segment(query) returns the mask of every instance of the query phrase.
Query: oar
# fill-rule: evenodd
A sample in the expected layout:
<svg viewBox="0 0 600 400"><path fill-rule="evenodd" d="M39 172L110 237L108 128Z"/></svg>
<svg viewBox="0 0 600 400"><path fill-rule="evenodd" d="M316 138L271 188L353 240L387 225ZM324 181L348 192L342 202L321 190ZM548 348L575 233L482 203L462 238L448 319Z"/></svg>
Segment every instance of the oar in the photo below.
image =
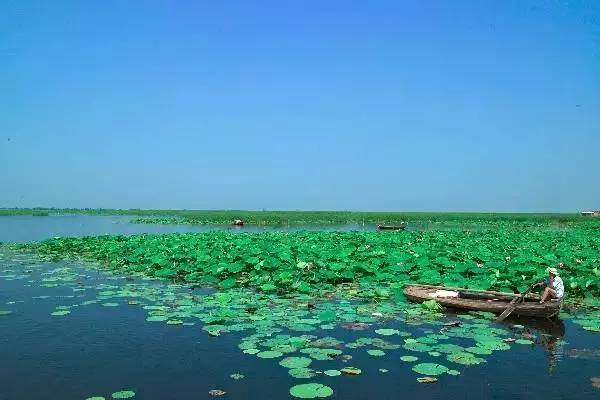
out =
<svg viewBox="0 0 600 400"><path fill-rule="evenodd" d="M536 286L537 286L538 282L537 282L533 284L528 288L528 289L519 296L514 298L509 304L507 308L504 311L504 312L497 317L496 322L500 322L507 318L516 308L518 305L531 290Z"/></svg>

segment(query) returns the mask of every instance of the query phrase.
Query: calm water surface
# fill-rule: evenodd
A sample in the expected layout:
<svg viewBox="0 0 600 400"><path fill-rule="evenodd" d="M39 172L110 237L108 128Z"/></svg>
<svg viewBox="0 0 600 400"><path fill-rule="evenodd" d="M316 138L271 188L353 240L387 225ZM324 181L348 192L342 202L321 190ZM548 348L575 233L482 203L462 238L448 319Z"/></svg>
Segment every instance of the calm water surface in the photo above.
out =
<svg viewBox="0 0 600 400"><path fill-rule="evenodd" d="M57 306L72 304L74 294L79 302L96 297L89 291L76 292L66 287L42 287L39 283L46 272L67 265L63 263L45 263L24 279L0 279L0 310L10 310L12 314L0 317L0 400L81 399L95 395L105 396L122 389L133 389L137 399L192 399L213 398L207 394L210 389L224 389L230 399L288 399L291 385L315 381L334 388L332 399L390 399L411 398L434 399L599 399L600 391L590 385L590 377L600 376L600 335L588 333L570 322L527 326L540 338L535 345L514 346L508 351L494 352L484 364L460 368L461 376L441 378L437 384L420 384L411 370L412 365L399 361L398 356L372 357L361 351L349 351L353 356L352 365L360 365L363 370L362 376L319 377L304 380L292 378L276 361L243 354L237 347L244 334L230 333L211 338L201 328L202 324L191 326L170 326L146 321L147 313L140 307L121 302L116 308L93 304L80 308L65 317L50 316ZM127 217L0 217L0 242L37 240L54 236L207 230L211 227L130 225ZM123 285L131 280L117 279L75 263L79 279L94 286L104 283ZM369 335L365 332L336 329L315 334L332 336L348 341ZM340 360L312 364L315 369L341 368L345 366ZM240 380L230 378L231 373L243 373L246 377ZM451 364L441 357L439 363ZM381 374L381 367L390 371Z"/></svg>
<svg viewBox="0 0 600 400"><path fill-rule="evenodd" d="M136 217L130 216L100 216L78 215L61 215L44 217L28 216L0 216L0 242L23 242L41 240L56 236L84 236L114 234L122 234L127 235L149 233L198 232L221 230L236 232L292 231L303 230L310 230L321 231L325 230L340 231L365 230L371 231L375 230L375 224L317 225L273 226L264 227L252 225L240 227L221 225L194 225L188 224L172 225L150 224L134 224L129 222Z"/></svg>

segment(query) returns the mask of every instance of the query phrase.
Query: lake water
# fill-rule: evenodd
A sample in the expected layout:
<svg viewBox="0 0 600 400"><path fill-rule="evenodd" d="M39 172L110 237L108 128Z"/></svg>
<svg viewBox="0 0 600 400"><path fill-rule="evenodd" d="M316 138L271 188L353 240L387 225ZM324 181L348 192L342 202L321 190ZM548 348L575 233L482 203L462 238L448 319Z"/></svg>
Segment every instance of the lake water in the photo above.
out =
<svg viewBox="0 0 600 400"><path fill-rule="evenodd" d="M213 388L227 391L226 399L288 399L290 386L315 381L329 386L335 391L331 399L388 399L411 398L434 399L508 399L517 398L540 399L598 399L600 390L591 385L590 378L600 375L600 335L587 332L569 321L552 324L512 321L507 324L522 323L535 337L533 345L513 345L510 350L495 352L478 365L454 365L460 376L441 376L436 384L418 383L411 364L400 361L399 356L408 354L404 349L387 351L386 357L372 357L362 349L343 349L353 359L346 363L342 360L316 361L310 366L316 370L338 369L348 365L361 365L361 376L326 376L321 374L309 379L295 379L274 359L262 359L242 352L238 347L245 332L232 332L212 338L203 330L201 322L188 319L193 325L171 325L147 321L148 313L142 306L161 300L162 295L135 303L122 298L106 300L108 286L112 292L124 287L151 288L162 294L188 296L190 288L166 288L166 283L158 281L147 282L107 274L83 263L43 262L0 249L0 310L12 312L0 317L0 400L83 399L93 396L110 397L111 393L126 389L136 391L135 399L191 399L214 398L207 393ZM20 242L62 236L153 232L196 231L216 228L184 225L175 226L130 224L128 217L65 216L61 217L0 217L0 242ZM309 333L319 336L332 336L346 342L373 335L375 326L366 331L355 331L339 328ZM399 321L389 321L386 326L412 332L414 336L431 327L407 326ZM449 365L445 358L412 353L428 361ZM63 316L50 315L61 307L71 312ZM242 380L230 378L235 373L246 375Z"/></svg>
<svg viewBox="0 0 600 400"><path fill-rule="evenodd" d="M218 225L204 225L182 224L177 225L155 224L135 224L130 222L136 216L102 216L80 215L61 215L44 217L28 216L0 216L0 242L23 242L41 240L56 236L90 236L95 235L118 234L130 235L134 234L151 233L196 232L203 232L217 230L225 230L235 232L293 231L302 230L324 230L347 231L366 230L371 231L375 230L375 224L315 225L271 226L263 226L249 225L242 227Z"/></svg>

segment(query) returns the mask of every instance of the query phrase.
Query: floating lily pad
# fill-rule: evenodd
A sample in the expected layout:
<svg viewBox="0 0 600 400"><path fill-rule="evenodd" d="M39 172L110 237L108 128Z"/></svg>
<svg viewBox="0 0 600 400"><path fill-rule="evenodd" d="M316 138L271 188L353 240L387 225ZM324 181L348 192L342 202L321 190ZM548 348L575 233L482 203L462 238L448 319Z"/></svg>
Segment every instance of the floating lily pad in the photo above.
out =
<svg viewBox="0 0 600 400"><path fill-rule="evenodd" d="M527 345L535 343L531 340L527 339L518 339L514 341L516 342L514 343L518 344Z"/></svg>
<svg viewBox="0 0 600 400"><path fill-rule="evenodd" d="M135 392L130 390L122 390L124 391L119 391L112 394L112 398L115 399L129 399L135 397Z"/></svg>
<svg viewBox="0 0 600 400"><path fill-rule="evenodd" d="M375 357L384 356L385 354L385 352L381 350L375 349L369 349L371 350L367 350L367 353L372 356L377 356Z"/></svg>
<svg viewBox="0 0 600 400"><path fill-rule="evenodd" d="M333 390L329 387L325 385L316 383L309 383L293 386L290 390L290 395L297 398L308 399L321 398L325 398L330 396L333 394Z"/></svg>
<svg viewBox="0 0 600 400"><path fill-rule="evenodd" d="M440 375L447 372L448 368L442 365L433 363L422 363L414 366L412 370L420 374L425 375Z"/></svg>
<svg viewBox="0 0 600 400"><path fill-rule="evenodd" d="M401 360L405 362L414 362L418 360L418 357L407 355L405 356L401 356L400 359Z"/></svg>
<svg viewBox="0 0 600 400"><path fill-rule="evenodd" d="M384 328L380 329L374 330L376 331L374 332L380 335L387 336L396 335L400 334L400 331L396 329L391 329Z"/></svg>
<svg viewBox="0 0 600 400"><path fill-rule="evenodd" d="M338 376L342 374L339 370L331 369L329 370L327 370L323 371L324 374L331 377Z"/></svg>
<svg viewBox="0 0 600 400"><path fill-rule="evenodd" d="M485 360L481 358L477 357L471 353L465 352L456 352L458 353L453 353L447 356L448 361L460 364L467 365L479 364L485 362Z"/></svg>
<svg viewBox="0 0 600 400"><path fill-rule="evenodd" d="M315 372L311 369L307 368L293 368L288 370L288 374L291 376L295 378L302 379L306 379L311 378L315 376Z"/></svg>
<svg viewBox="0 0 600 400"><path fill-rule="evenodd" d="M262 351L256 354L257 357L266 359L277 358L283 356L283 353L282 353L278 351Z"/></svg>
<svg viewBox="0 0 600 400"><path fill-rule="evenodd" d="M307 357L287 357L282 359L279 363L281 366L292 369L295 368L305 368L309 366L312 362L312 359Z"/></svg>

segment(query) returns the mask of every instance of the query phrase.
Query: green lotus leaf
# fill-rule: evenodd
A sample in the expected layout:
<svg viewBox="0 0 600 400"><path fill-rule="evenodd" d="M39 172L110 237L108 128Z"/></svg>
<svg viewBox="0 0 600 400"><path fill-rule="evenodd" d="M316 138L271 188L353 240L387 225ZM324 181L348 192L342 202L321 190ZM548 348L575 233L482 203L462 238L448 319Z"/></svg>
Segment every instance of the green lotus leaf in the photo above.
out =
<svg viewBox="0 0 600 400"><path fill-rule="evenodd" d="M277 358L283 356L283 353L282 353L278 351L262 351L256 354L256 356L260 358L270 359L271 358Z"/></svg>
<svg viewBox="0 0 600 400"><path fill-rule="evenodd" d="M295 368L305 368L309 366L312 362L312 359L311 359L307 357L287 357L282 359L279 363L283 367L292 369Z"/></svg>
<svg viewBox="0 0 600 400"><path fill-rule="evenodd" d="M428 352L433 350L434 349L430 346L422 343L414 342L410 342L412 343L404 343L403 347L408 350L418 352Z"/></svg>
<svg viewBox="0 0 600 400"><path fill-rule="evenodd" d="M485 360L481 358L475 356L471 353L465 352L458 352L456 353L452 353L447 356L448 361L460 364L467 365L479 364L485 362Z"/></svg>
<svg viewBox="0 0 600 400"><path fill-rule="evenodd" d="M307 368L293 368L288 370L288 374L291 376L295 378L302 379L307 379L311 378L315 376L315 372L311 369Z"/></svg>
<svg viewBox="0 0 600 400"><path fill-rule="evenodd" d="M405 362L414 362L418 360L418 357L407 355L405 356L401 356L400 359L401 360Z"/></svg>
<svg viewBox="0 0 600 400"><path fill-rule="evenodd" d="M514 341L516 342L514 343L518 344L522 344L524 345L533 344L534 342L530 340L526 339L518 339Z"/></svg>
<svg viewBox="0 0 600 400"><path fill-rule="evenodd" d="M325 398L330 396L333 394L333 390L329 387L325 385L316 383L310 383L308 384L304 384L293 386L290 390L290 395L297 398L308 399L321 398Z"/></svg>
<svg viewBox="0 0 600 400"><path fill-rule="evenodd" d="M420 374L433 376L438 375L445 373L450 369L442 365L433 363L421 363L414 366L412 370Z"/></svg>
<svg viewBox="0 0 600 400"><path fill-rule="evenodd" d="M382 328L383 329L379 329L375 330L375 333L385 336L398 335L400 334L400 331L396 329L392 329Z"/></svg>
<svg viewBox="0 0 600 400"><path fill-rule="evenodd" d="M122 390L124 391L119 391L112 394L112 398L115 399L129 399L135 397L135 392L130 390Z"/></svg>

